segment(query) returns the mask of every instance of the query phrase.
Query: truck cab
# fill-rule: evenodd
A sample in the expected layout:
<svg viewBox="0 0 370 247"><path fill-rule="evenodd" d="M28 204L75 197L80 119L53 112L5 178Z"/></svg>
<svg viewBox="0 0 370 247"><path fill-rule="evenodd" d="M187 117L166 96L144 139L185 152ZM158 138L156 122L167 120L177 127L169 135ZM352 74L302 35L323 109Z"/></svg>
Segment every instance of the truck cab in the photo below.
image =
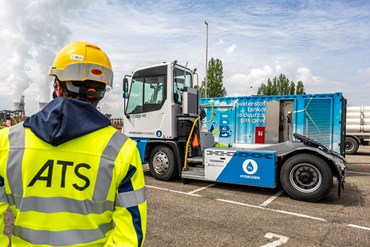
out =
<svg viewBox="0 0 370 247"><path fill-rule="evenodd" d="M276 132L281 127L273 122L271 140L277 140L272 143L237 146L229 146L217 145L211 130L204 128L205 118L205 110L200 107L198 90L194 88L194 71L175 62L159 64L138 69L129 76L125 76L123 86L123 95L125 104L123 133L137 142L137 146L143 163L148 163L152 176L160 180L170 180L178 176L184 181L199 180L262 187L275 188L281 184L286 192L292 197L298 200L309 201L317 201L323 199L331 190L334 176L338 177L338 194L344 185L346 163L344 158L319 143L304 136L290 133L291 127L287 128L289 135L283 136ZM281 101L271 105L274 110L269 113L268 109L265 114L276 115L275 119L281 119L280 115L286 111L289 117L288 126L292 126L290 108L282 107L286 103L291 107L291 102ZM283 108L276 114L276 107ZM224 114L226 119L232 115ZM286 140L294 137L296 141Z"/></svg>
<svg viewBox="0 0 370 247"><path fill-rule="evenodd" d="M193 87L194 72L188 68L180 65L175 61L136 69L131 76L125 76L124 81L124 97L125 101L124 124L123 133L137 141L139 150L141 155L142 162L149 162L150 166L157 178L167 180L172 178L179 174L181 168L174 169L172 163L182 164L184 157L183 149L178 141L178 121L177 116L181 115L188 110L184 105L183 93L191 90L196 91ZM192 110L198 109L198 97L192 101L196 104L192 106Z"/></svg>
<svg viewBox="0 0 370 247"><path fill-rule="evenodd" d="M186 68L178 65L176 61L172 63L165 63L139 69L134 71L131 78L130 89L127 99L127 104L125 108L124 129L124 133L129 136L137 138L172 139L177 137L176 131L177 125L176 116L182 113L182 93L184 89L193 87L193 72Z"/></svg>

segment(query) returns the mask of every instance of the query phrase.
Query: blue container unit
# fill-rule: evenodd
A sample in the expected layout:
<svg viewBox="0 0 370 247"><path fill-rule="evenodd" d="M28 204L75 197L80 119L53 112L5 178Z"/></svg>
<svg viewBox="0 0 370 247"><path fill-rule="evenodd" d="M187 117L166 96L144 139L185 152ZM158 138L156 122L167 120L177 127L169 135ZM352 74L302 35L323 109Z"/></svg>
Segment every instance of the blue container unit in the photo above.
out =
<svg viewBox="0 0 370 247"><path fill-rule="evenodd" d="M240 96L232 97L200 98L200 105L205 109L207 116L203 121L204 125L214 136L216 142L227 145L256 143L256 135L255 131L257 126L265 126L267 121L277 121L272 119L272 114L273 110L266 111L266 105L270 105L269 102L290 102L293 112L289 112L291 115L291 127L290 132L304 135L319 142L328 148L339 153L344 153L344 146L345 129L344 131L346 101L341 92L331 94L315 94L293 95L269 96ZM277 116L281 118L280 114L276 108ZM275 123L271 123L279 126L279 122Z"/></svg>

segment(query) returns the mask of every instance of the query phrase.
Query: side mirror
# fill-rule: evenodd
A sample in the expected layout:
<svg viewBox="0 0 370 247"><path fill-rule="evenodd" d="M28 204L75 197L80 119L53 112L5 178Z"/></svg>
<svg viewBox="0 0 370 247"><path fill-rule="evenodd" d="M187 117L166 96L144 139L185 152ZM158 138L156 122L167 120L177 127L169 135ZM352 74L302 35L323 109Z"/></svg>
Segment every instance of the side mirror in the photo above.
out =
<svg viewBox="0 0 370 247"><path fill-rule="evenodd" d="M128 98L128 79L125 77L123 80L123 98L126 99Z"/></svg>

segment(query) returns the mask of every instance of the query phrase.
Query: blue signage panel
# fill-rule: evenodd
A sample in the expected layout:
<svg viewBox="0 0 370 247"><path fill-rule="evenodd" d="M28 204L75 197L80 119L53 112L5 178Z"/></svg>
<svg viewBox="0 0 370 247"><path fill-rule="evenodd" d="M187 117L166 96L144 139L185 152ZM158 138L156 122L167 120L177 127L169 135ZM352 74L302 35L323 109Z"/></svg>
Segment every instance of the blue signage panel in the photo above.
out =
<svg viewBox="0 0 370 247"><path fill-rule="evenodd" d="M240 184L250 185L263 187L276 188L276 152L238 150L234 154L230 160L215 181L222 182Z"/></svg>

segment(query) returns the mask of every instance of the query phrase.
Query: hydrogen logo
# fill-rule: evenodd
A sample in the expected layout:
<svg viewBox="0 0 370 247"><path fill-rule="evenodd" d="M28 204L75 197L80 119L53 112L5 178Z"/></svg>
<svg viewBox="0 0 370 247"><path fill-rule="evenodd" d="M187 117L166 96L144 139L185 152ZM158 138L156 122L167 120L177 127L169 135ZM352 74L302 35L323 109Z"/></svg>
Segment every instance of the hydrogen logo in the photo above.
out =
<svg viewBox="0 0 370 247"><path fill-rule="evenodd" d="M245 173L251 175L256 173L258 169L258 166L256 162L255 161L251 159L248 159L243 162L243 169Z"/></svg>
<svg viewBox="0 0 370 247"><path fill-rule="evenodd" d="M158 137L161 137L162 135L162 131L160 130L159 129L156 133L157 138Z"/></svg>

